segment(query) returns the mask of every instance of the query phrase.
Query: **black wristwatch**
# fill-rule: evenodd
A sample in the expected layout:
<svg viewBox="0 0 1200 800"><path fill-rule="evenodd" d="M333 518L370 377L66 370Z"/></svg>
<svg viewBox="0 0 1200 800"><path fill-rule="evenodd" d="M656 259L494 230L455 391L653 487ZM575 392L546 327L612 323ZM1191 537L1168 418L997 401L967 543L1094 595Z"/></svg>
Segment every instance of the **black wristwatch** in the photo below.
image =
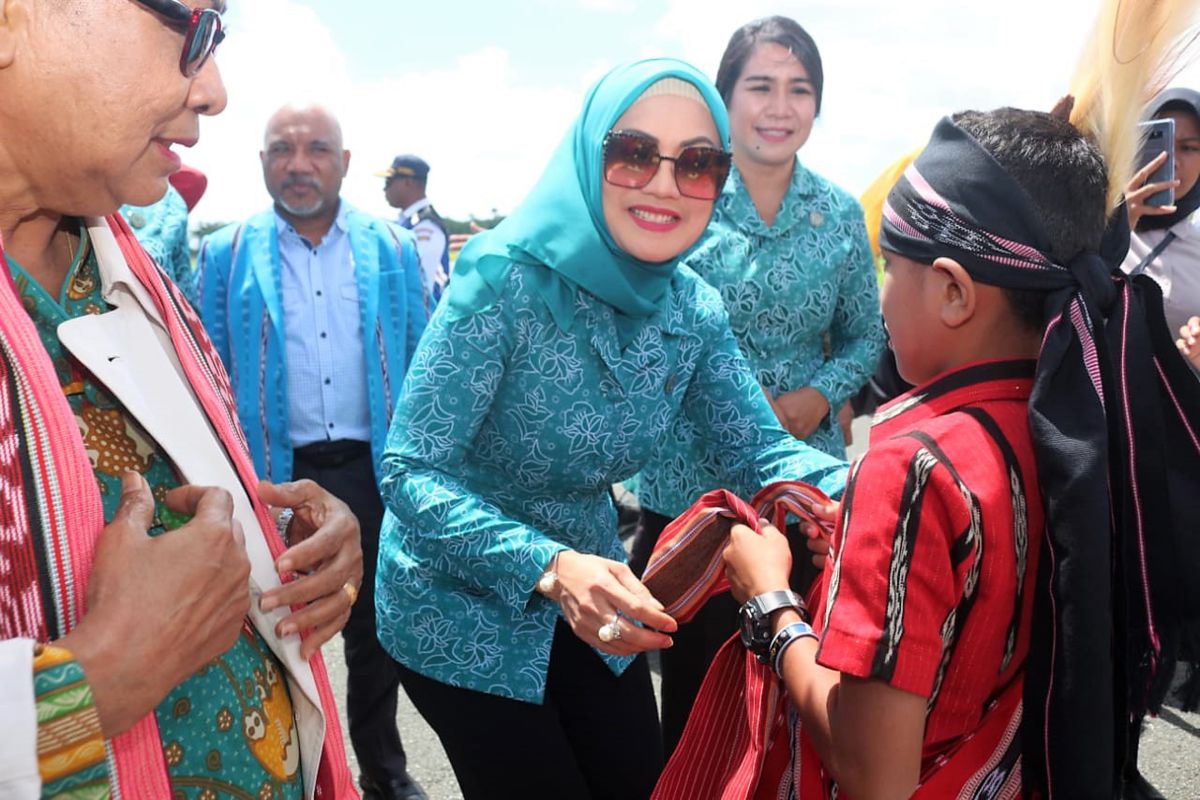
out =
<svg viewBox="0 0 1200 800"><path fill-rule="evenodd" d="M767 663L769 659L769 649L773 636L770 615L779 609L789 607L796 609L802 617L807 618L807 609L801 597L791 590L777 590L753 597L742 606L739 612L741 641L746 648L756 655L760 662Z"/></svg>

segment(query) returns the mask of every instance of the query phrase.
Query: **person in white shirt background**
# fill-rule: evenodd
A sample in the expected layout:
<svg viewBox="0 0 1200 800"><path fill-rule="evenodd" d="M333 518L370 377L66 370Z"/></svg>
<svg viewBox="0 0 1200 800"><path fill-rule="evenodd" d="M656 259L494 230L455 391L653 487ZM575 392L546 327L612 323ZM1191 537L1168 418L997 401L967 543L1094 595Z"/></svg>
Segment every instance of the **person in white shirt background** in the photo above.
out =
<svg viewBox="0 0 1200 800"><path fill-rule="evenodd" d="M1171 88L1158 95L1150 105L1149 118L1175 120L1174 150L1175 182L1147 183L1148 178L1167 157L1164 153L1136 174L1127 187L1126 195L1132 232L1130 250L1122 267L1128 273L1143 271L1158 283L1163 292L1165 316L1172 335L1180 337L1185 355L1191 355L1186 347L1189 339L1196 339L1190 320L1200 314L1200 230L1195 213L1200 206L1200 92L1186 88ZM1148 198L1174 184L1175 202L1168 206L1152 206L1145 203Z"/></svg>
<svg viewBox="0 0 1200 800"><path fill-rule="evenodd" d="M388 169L375 174L385 178L384 190L387 201L394 208L399 209L399 225L412 231L417 239L419 253L426 290L435 302L439 299L449 277L449 243L446 225L425 194L430 167L427 162L415 155L398 155Z"/></svg>
<svg viewBox="0 0 1200 800"><path fill-rule="evenodd" d="M1164 152L1136 173L1125 189L1131 230L1130 249L1121 268L1128 274L1146 273L1161 286L1166 323L1180 350L1200 374L1200 229L1196 212L1200 207L1200 92L1185 88L1171 88L1158 95L1148 106L1150 119L1174 119L1174 181L1147 183L1150 176L1167 159ZM1170 661L1177 657L1190 665L1189 675L1180 690L1181 708L1193 711L1200 701L1200 625L1185 622L1160 631L1164 644L1164 656ZM1136 769L1142 722L1140 718L1132 722L1129 734L1130 768L1126 776L1125 797L1137 800L1163 798ZM1152 689L1150 710L1156 713L1167 696L1175 669L1163 670L1164 679ZM1146 205L1146 200L1163 189L1174 186L1174 204L1165 206Z"/></svg>

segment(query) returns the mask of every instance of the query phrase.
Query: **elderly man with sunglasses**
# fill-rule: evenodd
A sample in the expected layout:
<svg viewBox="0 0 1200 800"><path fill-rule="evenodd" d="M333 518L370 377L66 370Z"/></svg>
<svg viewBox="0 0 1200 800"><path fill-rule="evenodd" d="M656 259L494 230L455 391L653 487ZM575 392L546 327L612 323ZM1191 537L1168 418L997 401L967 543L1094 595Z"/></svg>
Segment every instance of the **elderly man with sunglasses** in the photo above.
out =
<svg viewBox="0 0 1200 800"><path fill-rule="evenodd" d="M0 0L0 329L0 759L0 797L271 798L355 798L320 646L345 626L363 576L358 524L347 506L309 480L289 485L259 481L238 422L226 372L190 305L140 247L116 209L157 201L180 162L175 149L197 141L200 116L220 113L227 97L211 53L222 38L220 0Z"/></svg>

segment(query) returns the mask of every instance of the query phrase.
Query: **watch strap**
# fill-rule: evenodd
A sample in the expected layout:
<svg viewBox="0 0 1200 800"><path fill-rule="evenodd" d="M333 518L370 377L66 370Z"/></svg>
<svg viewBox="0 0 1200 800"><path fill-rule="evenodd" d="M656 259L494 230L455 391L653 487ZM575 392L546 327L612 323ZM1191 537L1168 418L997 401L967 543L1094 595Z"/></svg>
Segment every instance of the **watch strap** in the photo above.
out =
<svg viewBox="0 0 1200 800"><path fill-rule="evenodd" d="M752 598L749 602L753 603L760 616L765 617L782 608L791 607L800 612L802 616L807 617L807 609L804 600L795 592L789 589L785 589L763 593Z"/></svg>
<svg viewBox="0 0 1200 800"><path fill-rule="evenodd" d="M750 598L741 608L739 613L742 643L763 663L769 663L769 651L772 635L770 615L776 611L787 608L794 608L803 618L807 618L807 611L803 599L792 590L782 589L763 593Z"/></svg>

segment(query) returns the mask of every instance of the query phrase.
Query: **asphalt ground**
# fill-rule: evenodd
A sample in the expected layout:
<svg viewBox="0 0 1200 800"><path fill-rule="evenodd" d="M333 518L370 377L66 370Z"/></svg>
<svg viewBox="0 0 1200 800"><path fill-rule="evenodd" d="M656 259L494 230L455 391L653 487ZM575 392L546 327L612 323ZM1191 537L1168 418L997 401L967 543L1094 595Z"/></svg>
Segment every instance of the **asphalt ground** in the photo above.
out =
<svg viewBox="0 0 1200 800"><path fill-rule="evenodd" d="M1140 763L1143 773L1163 795L1174 800L1200 800L1200 714L1181 712L1177 698L1172 697L1158 719L1148 720L1142 743ZM423 785L432 800L461 800L462 796L449 763L434 733L402 694L397 722L408 757L410 773ZM336 696L341 700L345 695L346 672L339 638L327 645L324 652ZM352 773L357 775L356 760L347 738L346 744ZM344 703L339 703L339 712L342 718L342 731L346 730ZM657 689L657 672L652 674Z"/></svg>
<svg viewBox="0 0 1200 800"><path fill-rule="evenodd" d="M1142 738L1140 763L1143 773L1165 797L1175 800L1200 800L1200 714L1181 711L1178 695L1173 692L1159 717L1148 721ZM461 800L462 796L449 763L437 738L402 692L397 721L407 754L410 774L420 782L432 800ZM335 638L323 649L335 695L338 699L343 732L347 731L344 707L346 672L340 638ZM850 450L851 455L859 454L866 443L869 420L861 418L855 422L855 441ZM347 737L346 745L352 773L357 775L356 759ZM651 664L656 693L658 686L657 661L652 655ZM1183 679L1182 667L1177 675L1176 684ZM568 798L547 800L573 800Z"/></svg>

